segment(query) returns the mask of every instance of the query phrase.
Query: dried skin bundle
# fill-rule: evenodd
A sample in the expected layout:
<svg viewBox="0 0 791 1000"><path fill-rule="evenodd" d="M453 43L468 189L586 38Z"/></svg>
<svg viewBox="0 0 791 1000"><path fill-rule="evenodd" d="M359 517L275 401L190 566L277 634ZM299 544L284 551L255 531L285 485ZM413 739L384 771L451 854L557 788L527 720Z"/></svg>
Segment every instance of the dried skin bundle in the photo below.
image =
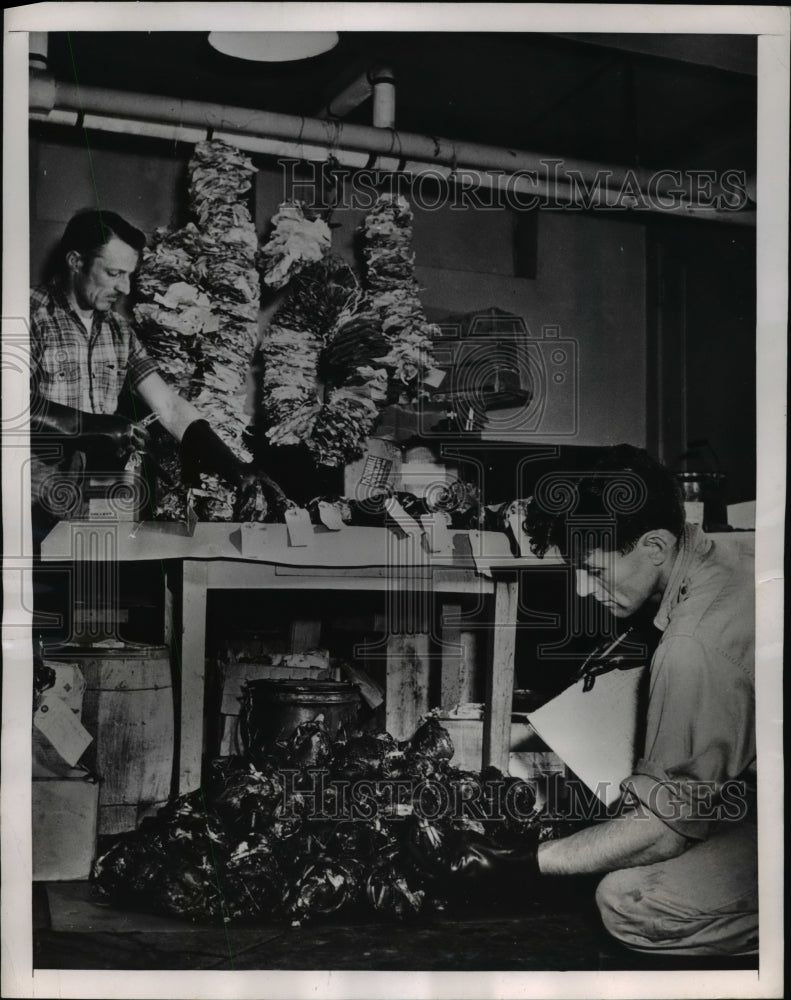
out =
<svg viewBox="0 0 791 1000"><path fill-rule="evenodd" d="M328 253L317 262L307 263L302 259L302 268L292 281L288 296L263 336L260 347L262 417L270 444L281 446L305 444L319 465L333 467L359 456L373 428L386 393L387 375L378 358L388 349L380 334L378 321L348 264Z"/></svg>
<svg viewBox="0 0 791 1000"><path fill-rule="evenodd" d="M256 169L243 153L221 140L198 143L189 165L190 210L195 221L174 232L158 229L152 247L144 251L137 286L143 300L134 307L143 342L172 386L195 405L227 445L241 457L247 457L242 437L248 418L245 412L246 376L257 336L260 283L256 265L258 239L245 201ZM203 520L231 520L235 493L216 477L203 476L195 510ZM159 491L157 516L184 516L184 490ZM172 443L156 455L160 465L174 466L165 453L177 451Z"/></svg>
<svg viewBox="0 0 791 1000"><path fill-rule="evenodd" d="M407 201L401 195L385 194L380 196L363 223L364 247L363 251L366 267L366 280L372 304L379 314L389 350L383 361L404 400L417 398L424 394L422 382L429 369L436 367L432 352L432 340L438 333L437 327L427 321L419 296L419 288L414 275L415 258L412 249L412 211Z"/></svg>
<svg viewBox="0 0 791 1000"><path fill-rule="evenodd" d="M299 202L284 202L272 219L274 230L261 253L261 259L265 283L270 287L276 289L284 287L292 277L308 263L320 261L330 249L331 235L329 228L322 219L307 219Z"/></svg>

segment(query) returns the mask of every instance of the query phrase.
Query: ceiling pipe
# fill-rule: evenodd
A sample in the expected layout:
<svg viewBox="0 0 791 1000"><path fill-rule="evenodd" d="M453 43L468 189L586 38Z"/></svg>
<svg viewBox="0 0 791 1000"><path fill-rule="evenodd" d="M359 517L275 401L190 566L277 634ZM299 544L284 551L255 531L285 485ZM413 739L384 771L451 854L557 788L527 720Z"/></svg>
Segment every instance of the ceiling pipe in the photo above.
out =
<svg viewBox="0 0 791 1000"><path fill-rule="evenodd" d="M320 110L316 116L319 119L338 119L343 118L373 95L373 127L392 129L395 124L395 79L392 69L377 64L355 79Z"/></svg>
<svg viewBox="0 0 791 1000"><path fill-rule="evenodd" d="M343 118L369 98L373 91L372 83L367 72L357 77L334 97L317 113L316 118L321 119L336 119Z"/></svg>
<svg viewBox="0 0 791 1000"><path fill-rule="evenodd" d="M46 69L48 66L48 32L30 32L28 37L29 53L29 61L31 68Z"/></svg>
<svg viewBox="0 0 791 1000"><path fill-rule="evenodd" d="M392 68L380 66L369 74L373 88L373 124L375 128L393 129L395 125L395 106L396 102L395 79Z"/></svg>
<svg viewBox="0 0 791 1000"><path fill-rule="evenodd" d="M53 77L48 73L48 32L30 32L28 36L30 85L29 92L29 107L31 112L39 113L45 112L54 106L55 96L55 86Z"/></svg>
<svg viewBox="0 0 791 1000"><path fill-rule="evenodd" d="M501 201L491 200L490 205L508 204L523 209L537 207L535 199L546 199L564 206L574 205L579 195L571 186L538 180L534 182L502 174L480 174L475 185L467 185L464 171L453 172L451 167L381 156L372 161L366 152L336 148L331 151L325 146L311 146L301 143L230 132L213 131L213 136L226 141L245 151L274 157L325 162L331 154L340 166L347 166L353 171L365 168L407 175L414 179L429 178L458 184L459 188L453 203L461 207L487 201L484 196L477 198L470 193L473 186L504 192ZM81 123L85 128L192 144L205 139L207 134L205 129L90 115L85 115ZM754 224L754 213L747 212L731 213L700 209L692 210L682 205L665 208L665 214L744 224ZM31 114L34 119L74 127L80 121L77 112L55 112L44 118ZM603 193L602 208L623 209L623 204L618 204L618 192ZM428 196L428 207L437 207Z"/></svg>
<svg viewBox="0 0 791 1000"><path fill-rule="evenodd" d="M69 111L87 127L176 139L182 132L187 143L196 141L195 130L222 136L237 146L261 152L275 147L280 155L292 155L296 158L326 160L331 153L341 164L457 178L463 185L503 189L571 205L580 203L579 187L568 182L568 173L575 170L588 185L605 178L596 207L620 209L629 206L622 193L624 185L636 183L644 193L655 176L649 171L554 157L379 128L160 96L83 87L54 80L46 74L30 73L30 106L33 118L63 121ZM654 197L646 200L648 211L755 226L755 213L693 206L658 185Z"/></svg>

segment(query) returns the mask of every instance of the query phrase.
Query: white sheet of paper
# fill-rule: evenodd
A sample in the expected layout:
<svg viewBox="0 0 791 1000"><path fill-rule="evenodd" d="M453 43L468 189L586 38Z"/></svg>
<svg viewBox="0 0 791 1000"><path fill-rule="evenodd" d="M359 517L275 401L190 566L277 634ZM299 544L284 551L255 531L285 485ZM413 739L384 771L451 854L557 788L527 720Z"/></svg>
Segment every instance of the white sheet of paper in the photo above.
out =
<svg viewBox="0 0 791 1000"><path fill-rule="evenodd" d="M585 784L609 807L620 797L620 782L631 774L639 749L635 746L638 723L638 704L640 683L646 668L637 667L629 670L616 670L597 676L592 690L583 692L583 682L579 681L529 715L529 721L544 741Z"/></svg>

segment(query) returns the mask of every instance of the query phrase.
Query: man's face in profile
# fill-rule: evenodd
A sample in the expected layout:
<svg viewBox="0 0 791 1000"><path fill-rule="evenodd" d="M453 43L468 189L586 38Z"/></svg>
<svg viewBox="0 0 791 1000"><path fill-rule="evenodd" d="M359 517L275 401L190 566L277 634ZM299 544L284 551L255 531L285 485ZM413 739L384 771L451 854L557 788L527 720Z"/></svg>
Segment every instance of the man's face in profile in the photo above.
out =
<svg viewBox="0 0 791 1000"><path fill-rule="evenodd" d="M113 236L90 261L85 261L82 255L75 252L74 257L71 261L72 288L77 304L81 309L106 312L113 308L120 296L128 294L130 289L130 280L138 265L139 255L132 247Z"/></svg>
<svg viewBox="0 0 791 1000"><path fill-rule="evenodd" d="M616 618L629 618L650 601L658 602L662 595L658 570L649 545L644 535L628 553L620 553L614 550L595 549L589 552L579 564L575 566L577 592L582 597L592 596Z"/></svg>

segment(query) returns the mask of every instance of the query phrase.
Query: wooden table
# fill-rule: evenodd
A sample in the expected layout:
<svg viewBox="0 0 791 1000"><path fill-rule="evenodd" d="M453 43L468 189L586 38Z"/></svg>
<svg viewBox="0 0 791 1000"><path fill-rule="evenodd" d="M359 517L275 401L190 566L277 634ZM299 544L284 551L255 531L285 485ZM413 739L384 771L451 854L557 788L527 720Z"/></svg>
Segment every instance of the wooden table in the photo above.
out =
<svg viewBox="0 0 791 1000"><path fill-rule="evenodd" d="M428 636L424 600L440 594L448 607L458 609L453 595L493 596L493 617L471 627L485 629L492 643L487 659L483 762L507 771L512 703L519 568L536 565L536 559L514 559L503 534L487 532L450 532L447 537L398 533L388 528L345 528L336 532L314 525L306 546L292 546L286 525L197 524L193 537L187 537L179 526L165 523L84 522L68 521L59 523L42 543L42 561L90 563L157 560L181 563L182 613L178 787L180 794L200 787L205 687L207 593L212 590L250 589L277 590L319 589L379 591L391 594L388 612L386 716L388 729L414 726L422 706L415 696L415 673L427 672ZM453 640L458 634L459 623L450 619L441 632L443 673L456 667Z"/></svg>

